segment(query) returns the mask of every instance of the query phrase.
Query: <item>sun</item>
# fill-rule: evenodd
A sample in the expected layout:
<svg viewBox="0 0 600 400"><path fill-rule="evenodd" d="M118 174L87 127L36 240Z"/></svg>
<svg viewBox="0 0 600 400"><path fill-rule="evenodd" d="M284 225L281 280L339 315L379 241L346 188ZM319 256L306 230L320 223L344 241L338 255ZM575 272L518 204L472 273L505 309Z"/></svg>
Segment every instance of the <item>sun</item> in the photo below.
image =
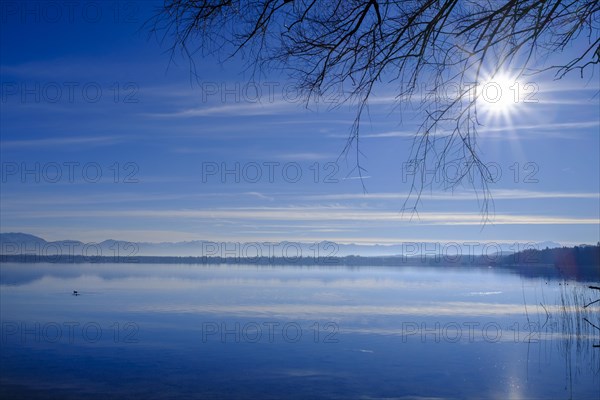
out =
<svg viewBox="0 0 600 400"><path fill-rule="evenodd" d="M483 113L487 114L486 117L506 119L510 119L510 116L516 112L520 102L519 83L513 78L506 74L498 74L485 80L478 89L478 106Z"/></svg>

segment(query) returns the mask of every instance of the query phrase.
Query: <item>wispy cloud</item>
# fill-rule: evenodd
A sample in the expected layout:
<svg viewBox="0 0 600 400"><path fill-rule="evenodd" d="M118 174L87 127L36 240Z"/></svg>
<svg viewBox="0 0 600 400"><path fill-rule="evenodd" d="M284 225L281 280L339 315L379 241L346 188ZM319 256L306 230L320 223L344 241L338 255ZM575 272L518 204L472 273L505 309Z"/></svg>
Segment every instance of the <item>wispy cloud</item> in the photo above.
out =
<svg viewBox="0 0 600 400"><path fill-rule="evenodd" d="M275 200L274 199L274 197L268 196L260 192L252 191L250 192L246 192L242 193L242 195L255 197L259 199L271 201Z"/></svg>
<svg viewBox="0 0 600 400"><path fill-rule="evenodd" d="M132 70L138 69L143 65L140 63L108 62L105 57L92 58L78 57L65 57L46 60L35 60L23 63L10 65L6 64L0 65L0 70L3 75L13 76L25 79L40 79L63 80L72 82L84 78L88 82L91 76L99 78L100 77L106 76L113 77L115 71L122 71L128 68Z"/></svg>
<svg viewBox="0 0 600 400"><path fill-rule="evenodd" d="M554 131L561 130L559 131L592 128L600 126L600 120L593 120L591 121L555 123L527 124L513 126L509 125L498 127L482 127L478 132L482 134L486 133L505 132L512 131L519 132L532 130L545 132L550 131ZM566 132L566 137L572 137L572 132ZM507 138L504 136L500 136L500 138Z"/></svg>
<svg viewBox="0 0 600 400"><path fill-rule="evenodd" d="M300 152L296 153L283 153L277 154L274 158L286 160L297 161L302 161L325 160L335 160L338 156L329 153L307 152Z"/></svg>
<svg viewBox="0 0 600 400"><path fill-rule="evenodd" d="M481 213L445 213L441 212L421 213L415 218L398 212L355 209L340 207L263 207L261 208L246 208L195 210L148 210L86 211L14 212L9 214L23 218L123 218L176 219L224 220L237 221L244 220L261 221L339 221L372 222L435 225L482 225L482 217ZM527 215L497 214L489 217L489 223L495 225L577 225L600 224L600 219L549 215Z"/></svg>
<svg viewBox="0 0 600 400"><path fill-rule="evenodd" d="M76 206L102 204L140 203L161 202L172 202L176 200L222 199L225 198L242 198L246 200L253 198L272 201L275 195L264 194L257 191L250 191L246 192L212 192L185 194L186 193L137 193L131 192L62 195L46 194L42 196L32 196L28 193L20 194L2 194L0 197L5 212L10 207L30 206L32 205L39 206L40 205L51 206L55 205L62 206L68 205L72 207Z"/></svg>
<svg viewBox="0 0 600 400"><path fill-rule="evenodd" d="M390 131L386 132L369 134L361 134L361 138L391 138L395 137L410 138L414 137L417 133L417 131Z"/></svg>
<svg viewBox="0 0 600 400"><path fill-rule="evenodd" d="M357 180L368 179L372 178L372 177L368 175L363 175L365 176L351 176L343 177L342 180Z"/></svg>
<svg viewBox="0 0 600 400"><path fill-rule="evenodd" d="M28 193L13 193L9 194L3 193L1 197L4 211L8 212L13 207L36 205L43 205L47 206L58 205L62 206L66 205L75 206L91 204L103 204L169 202L176 200L225 199L240 199L247 200L251 198L272 201L277 200L281 201L298 200L328 204L339 201L357 201L362 204L366 201L390 201L394 207L398 200L405 200L409 192L363 193L320 194L310 195L298 193L247 191L233 191L231 192L214 192L170 194L149 192L145 193L126 192L116 193L65 195L46 194L42 196L32 196ZM588 192L551 192L501 189L492 191L492 198L496 201L504 200L569 199L594 200L600 199L600 193ZM443 192L435 192L433 193L423 193L422 197L427 200L438 201L460 201L480 199L475 192L463 192L459 193ZM334 207L324 207L318 205L310 209L319 209L319 207L329 210ZM344 207L352 207L351 203Z"/></svg>
<svg viewBox="0 0 600 400"><path fill-rule="evenodd" d="M102 146L113 145L125 141L127 137L121 136L75 136L71 137L61 137L37 139L17 140L0 141L2 148L29 148L55 146L83 145L94 146Z"/></svg>
<svg viewBox="0 0 600 400"><path fill-rule="evenodd" d="M600 199L600 193L586 192L553 192L531 191L512 189L493 189L490 196L495 200L508 200L541 199ZM340 194L310 195L300 196L304 199L318 201L335 200L404 200L409 196L409 192L395 192L393 193L352 193ZM481 198L481 194L474 192L434 192L430 193L423 193L422 197L429 200L455 201L472 200L476 200Z"/></svg>
<svg viewBox="0 0 600 400"><path fill-rule="evenodd" d="M544 123L536 124L506 125L493 127L489 126L482 126L477 129L477 133L487 138L513 140L528 137L539 138L539 134L550 135L556 138L575 138L574 134L579 133L583 130L600 126L600 121L595 120L591 121L574 122L556 123ZM414 138L420 134L417 128L414 130L397 130L374 133L361 133L360 137L364 139L407 138ZM434 132L430 132L430 136L448 136L454 132L442 129L438 129ZM347 137L348 135L334 133L327 136L334 138ZM505 135L508 131L512 135Z"/></svg>
<svg viewBox="0 0 600 400"><path fill-rule="evenodd" d="M143 114L146 116L168 118L187 118L200 117L223 116L231 117L244 116L260 116L278 114L278 115L285 111L291 112L294 108L299 108L299 104L283 101L274 101L270 102L242 103L231 104L227 104L187 109L168 113L157 113Z"/></svg>

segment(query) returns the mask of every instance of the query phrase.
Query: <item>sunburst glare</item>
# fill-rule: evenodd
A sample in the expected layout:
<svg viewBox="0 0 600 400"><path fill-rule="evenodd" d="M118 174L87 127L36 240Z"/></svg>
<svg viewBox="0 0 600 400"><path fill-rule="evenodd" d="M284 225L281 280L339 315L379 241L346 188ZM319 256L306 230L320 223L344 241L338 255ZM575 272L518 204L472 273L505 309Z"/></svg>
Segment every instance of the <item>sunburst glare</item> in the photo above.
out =
<svg viewBox="0 0 600 400"><path fill-rule="evenodd" d="M500 125L504 127L511 126L514 118L523 108L523 88L521 84L516 78L511 76L506 73L499 73L485 80L477 89L477 100L478 114L485 126L496 126Z"/></svg>

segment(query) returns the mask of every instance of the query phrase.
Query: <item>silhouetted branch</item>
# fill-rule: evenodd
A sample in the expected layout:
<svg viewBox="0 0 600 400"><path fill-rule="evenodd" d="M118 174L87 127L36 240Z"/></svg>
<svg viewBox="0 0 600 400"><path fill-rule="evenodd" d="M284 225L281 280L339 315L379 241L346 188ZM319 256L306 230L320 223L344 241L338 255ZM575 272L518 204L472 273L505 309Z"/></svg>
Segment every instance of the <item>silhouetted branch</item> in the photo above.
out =
<svg viewBox="0 0 600 400"><path fill-rule="evenodd" d="M235 55L242 52L254 73L273 67L283 67L297 83L307 102L332 90L342 93L342 102L356 103L356 118L342 153L345 157L353 153L359 177L365 170L361 163L362 154L358 149L360 142L361 117L377 84L396 84L397 102L402 103L415 98L421 86L428 85L434 96L421 96L419 108L423 115L421 127L416 132L409 161L418 167L419 175L414 177L404 209L417 211L423 190L435 184L435 179L427 175L428 166L439 170L450 162L459 161L467 167L458 178L450 180L443 173L441 187L451 189L467 183L482 192L481 207L485 219L493 206L488 188L493 179L481 157L477 144L479 121L477 105L482 94L477 85L518 64L518 77L524 73L553 69L558 79L573 71L582 72L600 63L600 41L599 37L600 3L595 0L518 0L478 1L440 0L399 1L369 0L166 0L150 24L152 32L168 43L172 56L179 50L189 59L193 76L198 76L193 59L197 52ZM568 48L582 49L561 65L537 66L532 61ZM460 88L455 100L444 101L436 94L450 82ZM585 44L575 47L575 41Z"/></svg>

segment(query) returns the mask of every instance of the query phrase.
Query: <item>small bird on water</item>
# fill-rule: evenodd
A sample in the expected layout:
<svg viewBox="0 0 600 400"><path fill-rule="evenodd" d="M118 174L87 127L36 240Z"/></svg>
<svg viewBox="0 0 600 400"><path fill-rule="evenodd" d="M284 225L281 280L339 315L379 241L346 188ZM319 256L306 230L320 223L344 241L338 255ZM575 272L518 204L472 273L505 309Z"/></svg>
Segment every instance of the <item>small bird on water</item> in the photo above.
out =
<svg viewBox="0 0 600 400"><path fill-rule="evenodd" d="M79 295L78 291L74 290L73 293L73 295L78 296Z"/></svg>

